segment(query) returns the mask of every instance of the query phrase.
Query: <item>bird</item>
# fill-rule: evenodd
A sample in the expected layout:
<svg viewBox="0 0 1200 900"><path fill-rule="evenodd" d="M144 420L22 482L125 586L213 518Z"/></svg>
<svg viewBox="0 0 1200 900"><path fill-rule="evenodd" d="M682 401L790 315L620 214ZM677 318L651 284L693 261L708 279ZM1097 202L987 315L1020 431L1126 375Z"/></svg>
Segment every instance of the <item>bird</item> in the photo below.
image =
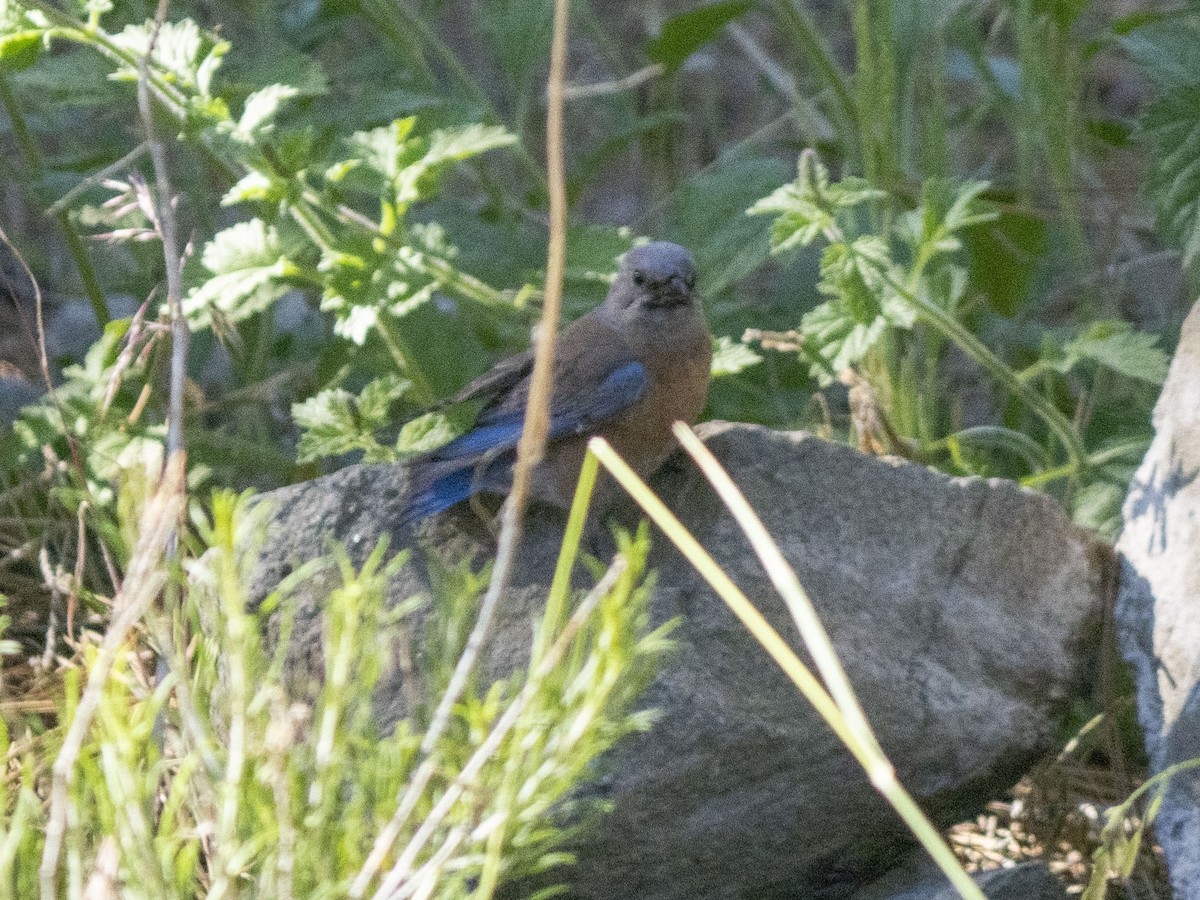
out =
<svg viewBox="0 0 1200 900"><path fill-rule="evenodd" d="M695 424L707 403L713 341L696 288L696 266L692 254L677 244L659 241L631 248L623 257L604 302L565 328L557 340L546 456L533 472L531 499L554 506L569 508L590 436L604 437L640 476L648 477L662 465L675 449L671 425L677 420ZM401 514L401 523L416 524L481 493L506 494L511 486L516 449L522 433L534 359L533 349L502 360L464 388L446 404L483 401L472 430L408 463L409 487Z"/></svg>

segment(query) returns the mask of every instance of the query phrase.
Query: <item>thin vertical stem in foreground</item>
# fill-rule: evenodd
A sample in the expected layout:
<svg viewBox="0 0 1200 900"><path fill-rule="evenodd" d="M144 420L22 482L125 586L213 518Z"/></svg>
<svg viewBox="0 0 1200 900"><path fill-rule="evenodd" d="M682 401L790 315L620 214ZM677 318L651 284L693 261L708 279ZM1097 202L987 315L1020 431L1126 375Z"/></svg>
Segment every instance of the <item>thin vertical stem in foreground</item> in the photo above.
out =
<svg viewBox="0 0 1200 900"><path fill-rule="evenodd" d="M543 458L548 434L556 335L560 316L565 256L567 198L563 143L563 93L566 65L569 0L556 0L547 111L547 152L550 228L543 312L535 334L536 352L522 433L517 450L511 489L502 512L502 522L495 567L476 622L446 691L434 715L422 745L422 753L429 754L440 735L476 661L498 603L507 588L522 536L523 520L533 470Z"/></svg>
<svg viewBox="0 0 1200 900"><path fill-rule="evenodd" d="M567 204L563 131L564 90L568 43L569 0L555 0L553 37L547 95L547 159L550 226L543 311L535 336L535 358L523 429L514 467L512 488L503 508L496 562L476 622L422 742L421 753L425 757L401 797L397 811L379 838L349 889L350 897L361 897L379 869L435 769L434 751L478 658L498 604L508 585L522 535L522 518L527 501L532 472L543 457L548 434L556 334L560 317L565 256Z"/></svg>
<svg viewBox="0 0 1200 900"><path fill-rule="evenodd" d="M171 322L172 346L169 389L167 451L168 457L184 450L183 429L183 404L188 346L190 334L182 308L182 265L178 239L178 233L165 147L155 133L149 85L151 58L168 11L168 0L159 0L155 18L155 28L144 57L138 61L138 105L155 176L156 198L156 225L163 248L168 309Z"/></svg>

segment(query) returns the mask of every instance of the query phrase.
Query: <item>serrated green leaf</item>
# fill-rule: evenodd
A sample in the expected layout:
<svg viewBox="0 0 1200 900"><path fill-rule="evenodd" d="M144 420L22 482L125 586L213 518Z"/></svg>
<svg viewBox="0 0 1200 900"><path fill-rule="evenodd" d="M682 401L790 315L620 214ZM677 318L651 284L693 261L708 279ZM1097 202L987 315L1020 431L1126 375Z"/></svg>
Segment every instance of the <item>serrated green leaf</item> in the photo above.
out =
<svg viewBox="0 0 1200 900"><path fill-rule="evenodd" d="M891 283L899 277L885 243L877 235L865 235L850 243L836 242L827 247L822 258L819 291L833 298L803 315L800 330L805 351L818 357L811 367L811 374L823 384L828 384L843 369L860 361L890 328L910 328L917 318L911 304L897 294Z"/></svg>
<svg viewBox="0 0 1200 900"><path fill-rule="evenodd" d="M203 265L214 274L223 274L276 261L282 254L276 231L262 220L255 218L244 222L238 223L217 233L205 247L201 257Z"/></svg>
<svg viewBox="0 0 1200 900"><path fill-rule="evenodd" d="M359 394L357 400L359 415L366 424L376 428L386 426L390 421L389 415L393 404L406 395L412 386L410 381L396 374L388 374L372 380Z"/></svg>
<svg viewBox="0 0 1200 900"><path fill-rule="evenodd" d="M430 136L428 149L424 156L423 161L426 166L434 166L467 159L492 150L516 144L516 136L499 127L475 123L461 129L451 130L437 130Z"/></svg>
<svg viewBox="0 0 1200 900"><path fill-rule="evenodd" d="M243 202L277 202L283 198L285 190L284 185L275 182L266 175L258 171L250 171L239 180L221 199L221 205L227 207Z"/></svg>
<svg viewBox="0 0 1200 900"><path fill-rule="evenodd" d="M326 171L331 180L363 183L359 186L382 191L387 202L396 204L399 216L413 202L427 198L434 193L437 173L446 166L494 149L512 144L516 138L499 127L474 124L461 129L435 131L428 139L413 136L416 120L412 117L395 121L389 125L352 135L348 143L355 157L334 164Z"/></svg>
<svg viewBox="0 0 1200 900"><path fill-rule="evenodd" d="M764 214L777 216L771 227L771 253L779 253L810 244L823 234L834 222L833 215L804 195L795 183L784 185L757 202L747 210L747 215L759 215Z"/></svg>
<svg viewBox="0 0 1200 900"><path fill-rule="evenodd" d="M353 408L354 396L341 388L324 391L309 399L293 405L292 410L293 419L302 430L297 446L297 462L302 463L312 462L325 458L364 450L362 433Z"/></svg>
<svg viewBox="0 0 1200 900"><path fill-rule="evenodd" d="M831 383L842 370L859 361L878 341L889 325L881 315L868 322L861 322L848 312L844 303L839 300L832 300L815 307L803 316L800 329L805 350L820 358L810 366L810 374L823 386Z"/></svg>
<svg viewBox="0 0 1200 900"><path fill-rule="evenodd" d="M1192 16L1174 18L1152 21L1133 30L1119 39L1121 45L1161 88L1168 90L1200 84L1200 30Z"/></svg>
<svg viewBox="0 0 1200 900"><path fill-rule="evenodd" d="M1128 377L1160 386L1165 380L1169 365L1169 357L1158 345L1158 337L1152 334L1136 331L1127 323L1113 320L1092 323L1081 333L1064 344L1061 358L1047 363L1065 374L1083 360L1089 360Z"/></svg>
<svg viewBox="0 0 1200 900"><path fill-rule="evenodd" d="M1200 257L1200 84L1171 89L1147 108L1140 123L1140 135L1153 145L1158 161L1148 176L1147 191L1153 202L1158 219L1168 241L1182 252L1185 265L1192 266Z"/></svg>
<svg viewBox="0 0 1200 900"><path fill-rule="evenodd" d="M753 0L726 0L712 3L675 15L665 21L658 36L647 43L646 53L651 60L664 66L669 72L678 69L688 57L705 44L713 40L728 23L742 16L752 8Z"/></svg>
<svg viewBox="0 0 1200 900"><path fill-rule="evenodd" d="M838 212L886 197L886 193L871 186L869 182L856 176L849 176L837 183L830 183L828 171L814 152L806 151L800 156L797 179L781 187L749 208L747 215L768 214L777 216L771 230L771 253L778 253L809 244L821 236L831 234L835 229Z"/></svg>
<svg viewBox="0 0 1200 900"><path fill-rule="evenodd" d="M348 453L363 452L365 462L395 461L398 457L394 451L378 442L375 433L392 424L390 412L393 405L409 391L412 383L398 375L390 374L373 380L356 396L341 388L328 389L307 400L293 406L293 418L302 431L297 450L297 461L303 463Z"/></svg>
<svg viewBox="0 0 1200 900"><path fill-rule="evenodd" d="M261 219L252 219L219 232L205 247L201 261L213 276L191 291L182 303L184 311L195 328L211 325L212 311L216 307L229 321L237 321L265 309L289 289L289 285L281 279L290 274L292 267L284 254L275 229L267 226Z"/></svg>
<svg viewBox="0 0 1200 900"><path fill-rule="evenodd" d="M334 332L361 346L378 322L380 312L395 318L402 318L431 300L442 285L442 280L432 274L428 263L431 256L443 262L454 257L455 249L446 243L443 228L435 223L410 226L409 243L371 261L339 255L326 259L321 265L328 274L321 309L336 313Z"/></svg>
<svg viewBox="0 0 1200 900"><path fill-rule="evenodd" d="M272 121L285 102L301 93L296 87L284 84L272 84L249 95L245 102L242 115L237 124L235 133L238 138L249 143L259 138L270 130Z"/></svg>
<svg viewBox="0 0 1200 900"><path fill-rule="evenodd" d="M762 356L744 343L736 342L728 336L721 336L715 340L711 368L712 377L716 378L736 374L762 361Z"/></svg>
<svg viewBox="0 0 1200 900"><path fill-rule="evenodd" d="M461 432L445 413L435 412L420 416L408 422L402 427L394 448L401 458L408 458L436 449L456 437Z"/></svg>
<svg viewBox="0 0 1200 900"><path fill-rule="evenodd" d="M230 48L229 44L204 31L191 18L164 23L158 32L151 61L168 77L180 83L182 87L195 89L203 99L209 96L211 77ZM114 43L139 58L144 56L157 27L153 19L139 25L129 25L120 33L113 36ZM139 76L135 67L124 66L117 69L111 77L118 80L135 80Z"/></svg>

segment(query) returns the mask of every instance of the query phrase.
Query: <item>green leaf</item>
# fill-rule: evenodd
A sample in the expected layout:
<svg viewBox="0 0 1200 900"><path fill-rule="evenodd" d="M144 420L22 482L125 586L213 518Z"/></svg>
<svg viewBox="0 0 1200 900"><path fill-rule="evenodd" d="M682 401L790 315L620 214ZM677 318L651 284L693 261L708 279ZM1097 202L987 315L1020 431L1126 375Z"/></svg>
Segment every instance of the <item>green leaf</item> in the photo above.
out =
<svg viewBox="0 0 1200 900"><path fill-rule="evenodd" d="M994 310L1004 316L1013 317L1030 298L1029 287L1038 264L1045 254L1047 245L1047 229L1045 219L1039 215L1029 214L1014 206L1001 213L996 220L965 229L962 236L970 262L970 283L985 296Z"/></svg>
<svg viewBox="0 0 1200 900"><path fill-rule="evenodd" d="M253 142L269 132L274 118L284 103L300 93L299 89L290 85L282 84L273 84L252 93L246 100L243 109L243 113L235 128L235 136L247 143Z"/></svg>
<svg viewBox="0 0 1200 900"><path fill-rule="evenodd" d="M401 458L409 458L436 449L459 435L461 431L447 414L439 412L433 412L418 417L406 423L401 429L394 448Z"/></svg>
<svg viewBox="0 0 1200 900"><path fill-rule="evenodd" d="M16 71L27 68L37 61L45 44L46 32L40 30L27 30L0 36L0 66L9 71Z"/></svg>
<svg viewBox="0 0 1200 900"><path fill-rule="evenodd" d="M209 97L212 77L222 58L230 48L229 44L204 31L191 18L164 23L158 32L151 61L168 77L186 89L193 89L203 98ZM129 25L113 38L114 43L139 58L144 57L156 28L154 20L148 20L140 25ZM119 80L136 80L138 76L136 67L122 66L110 77Z"/></svg>
<svg viewBox="0 0 1200 900"><path fill-rule="evenodd" d="M252 170L242 177L222 198L220 202L222 206L228 207L243 202L277 202L283 199L286 189L284 185L275 181L267 175L261 172Z"/></svg>
<svg viewBox="0 0 1200 900"><path fill-rule="evenodd" d="M1089 325L1078 335L1065 343L1062 357L1047 363L1054 369L1066 373L1086 359L1127 377L1160 386L1165 380L1169 364L1169 357L1158 345L1158 336L1134 330L1129 323L1113 320L1096 322Z"/></svg>
<svg viewBox="0 0 1200 900"><path fill-rule="evenodd" d="M761 362L763 357L746 344L738 342L727 336L721 336L714 341L714 349L711 367L712 377L716 378L736 374Z"/></svg>
<svg viewBox="0 0 1200 900"><path fill-rule="evenodd" d="M1200 257L1200 24L1191 16L1166 18L1148 23L1121 38L1121 43L1146 71L1159 90L1158 98L1146 108L1140 119L1137 136L1152 146L1156 164L1149 169L1146 190L1154 205L1161 229L1169 243L1181 251L1185 266L1193 266Z"/></svg>
<svg viewBox="0 0 1200 900"><path fill-rule="evenodd" d="M775 215L771 236L772 253L779 253L801 246L806 246L822 235L830 236L836 229L838 212L886 197L886 193L873 187L866 180L856 176L849 176L836 183L830 183L828 171L814 152L806 150L799 158L797 178L756 203L746 212L750 215L767 214Z"/></svg>
<svg viewBox="0 0 1200 900"><path fill-rule="evenodd" d="M1184 17L1175 17L1150 22L1137 28L1120 38L1121 45L1161 89L1169 90L1200 84L1200 30L1192 15Z"/></svg>
<svg viewBox="0 0 1200 900"><path fill-rule="evenodd" d="M822 256L819 291L833 298L805 314L801 321L802 347L818 358L811 367L811 374L824 385L829 384L841 370L860 361L890 328L910 328L915 322L916 314L910 303L896 293L891 284L899 275L883 240L876 235L866 235L848 244L841 242L831 244Z"/></svg>
<svg viewBox="0 0 1200 900"><path fill-rule="evenodd" d="M1074 23L1088 6L1088 0L1034 0L1033 9L1037 15L1049 17L1060 28L1067 29Z"/></svg>
<svg viewBox="0 0 1200 900"><path fill-rule="evenodd" d="M665 66L669 72L677 70L690 55L717 36L726 24L740 17L752 8L753 0L725 0L699 7L672 17L664 23L658 36L649 42L646 47L647 56L653 61Z"/></svg>
<svg viewBox="0 0 1200 900"><path fill-rule="evenodd" d="M407 393L411 386L409 381L393 374L373 380L356 396L341 388L328 389L305 401L295 404L292 409L293 417L302 432L297 448L297 462L303 463L354 452L363 452L365 462L395 461L396 455L377 441L375 433L391 424L390 411L393 404Z"/></svg>
<svg viewBox="0 0 1200 900"><path fill-rule="evenodd" d="M1171 89L1148 107L1140 122L1140 135L1153 146L1157 164L1151 168L1147 181L1147 191L1154 205L1160 225L1168 241L1182 253L1185 266L1192 266L1200 257L1200 84Z"/></svg>
<svg viewBox="0 0 1200 900"><path fill-rule="evenodd" d="M283 278L293 273L295 268L285 256L275 229L257 218L233 226L218 233L206 246L202 256L203 265L213 276L191 291L183 302L183 310L195 328L211 325L213 308L219 309L229 321L237 321L265 309L290 288Z"/></svg>
<svg viewBox="0 0 1200 900"><path fill-rule="evenodd" d="M377 427L382 427L390 423L390 412L394 403L406 395L411 387L411 382L395 374L389 374L375 379L363 388L357 399L359 414L364 421Z"/></svg>
<svg viewBox="0 0 1200 900"><path fill-rule="evenodd" d="M1073 498L1072 519L1075 524L1088 529L1108 540L1115 540L1121 528L1121 512L1127 489L1128 479L1111 481L1102 479L1086 483Z"/></svg>
<svg viewBox="0 0 1200 900"><path fill-rule="evenodd" d="M359 345L363 344L383 312L397 319L408 315L429 301L442 286L442 279L431 272L430 259L444 262L454 257L455 249L446 243L443 229L436 223L412 225L408 230L409 244L368 259L341 254L325 258L321 267L327 274L321 309L336 313L334 332Z"/></svg>
<svg viewBox="0 0 1200 900"><path fill-rule="evenodd" d="M805 339L803 347L818 358L810 366L810 373L823 387L831 384L842 370L861 359L877 342L887 328L887 321L881 316L864 323L847 311L845 303L835 300L820 304L802 317L800 331Z"/></svg>
<svg viewBox="0 0 1200 900"><path fill-rule="evenodd" d="M422 161L425 166L430 167L464 160L491 150L513 145L517 141L516 136L499 127L475 123L461 129L453 130L437 130L429 137L429 146Z"/></svg>
<svg viewBox="0 0 1200 900"><path fill-rule="evenodd" d="M410 117L370 131L354 133L349 142L355 157L335 164L328 170L327 177L340 182L356 172L376 175L375 183L368 179L365 186L391 194L384 199L399 205L402 211L411 203L432 196L436 186L435 176L444 167L488 151L513 144L517 139L500 127L473 124L461 129L434 131L428 139L413 136L416 120Z"/></svg>

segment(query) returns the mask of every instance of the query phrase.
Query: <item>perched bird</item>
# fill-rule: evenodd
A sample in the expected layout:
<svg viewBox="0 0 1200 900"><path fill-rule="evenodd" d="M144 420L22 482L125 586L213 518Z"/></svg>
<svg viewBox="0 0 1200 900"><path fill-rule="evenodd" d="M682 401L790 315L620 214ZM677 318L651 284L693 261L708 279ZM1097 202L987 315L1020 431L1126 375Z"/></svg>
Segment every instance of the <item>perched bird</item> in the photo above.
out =
<svg viewBox="0 0 1200 900"><path fill-rule="evenodd" d="M703 311L695 292L696 270L692 254L676 244L657 242L634 248L625 255L604 303L563 330L557 340L547 453L533 474L533 500L569 507L590 435L603 435L641 476L649 476L663 463L673 450L672 422L696 422L706 402L713 345ZM412 524L451 507L478 493L506 493L510 487L517 446L522 432L534 358L532 349L502 361L466 387L451 402L484 401L474 429L410 464L410 493L401 518Z"/></svg>

